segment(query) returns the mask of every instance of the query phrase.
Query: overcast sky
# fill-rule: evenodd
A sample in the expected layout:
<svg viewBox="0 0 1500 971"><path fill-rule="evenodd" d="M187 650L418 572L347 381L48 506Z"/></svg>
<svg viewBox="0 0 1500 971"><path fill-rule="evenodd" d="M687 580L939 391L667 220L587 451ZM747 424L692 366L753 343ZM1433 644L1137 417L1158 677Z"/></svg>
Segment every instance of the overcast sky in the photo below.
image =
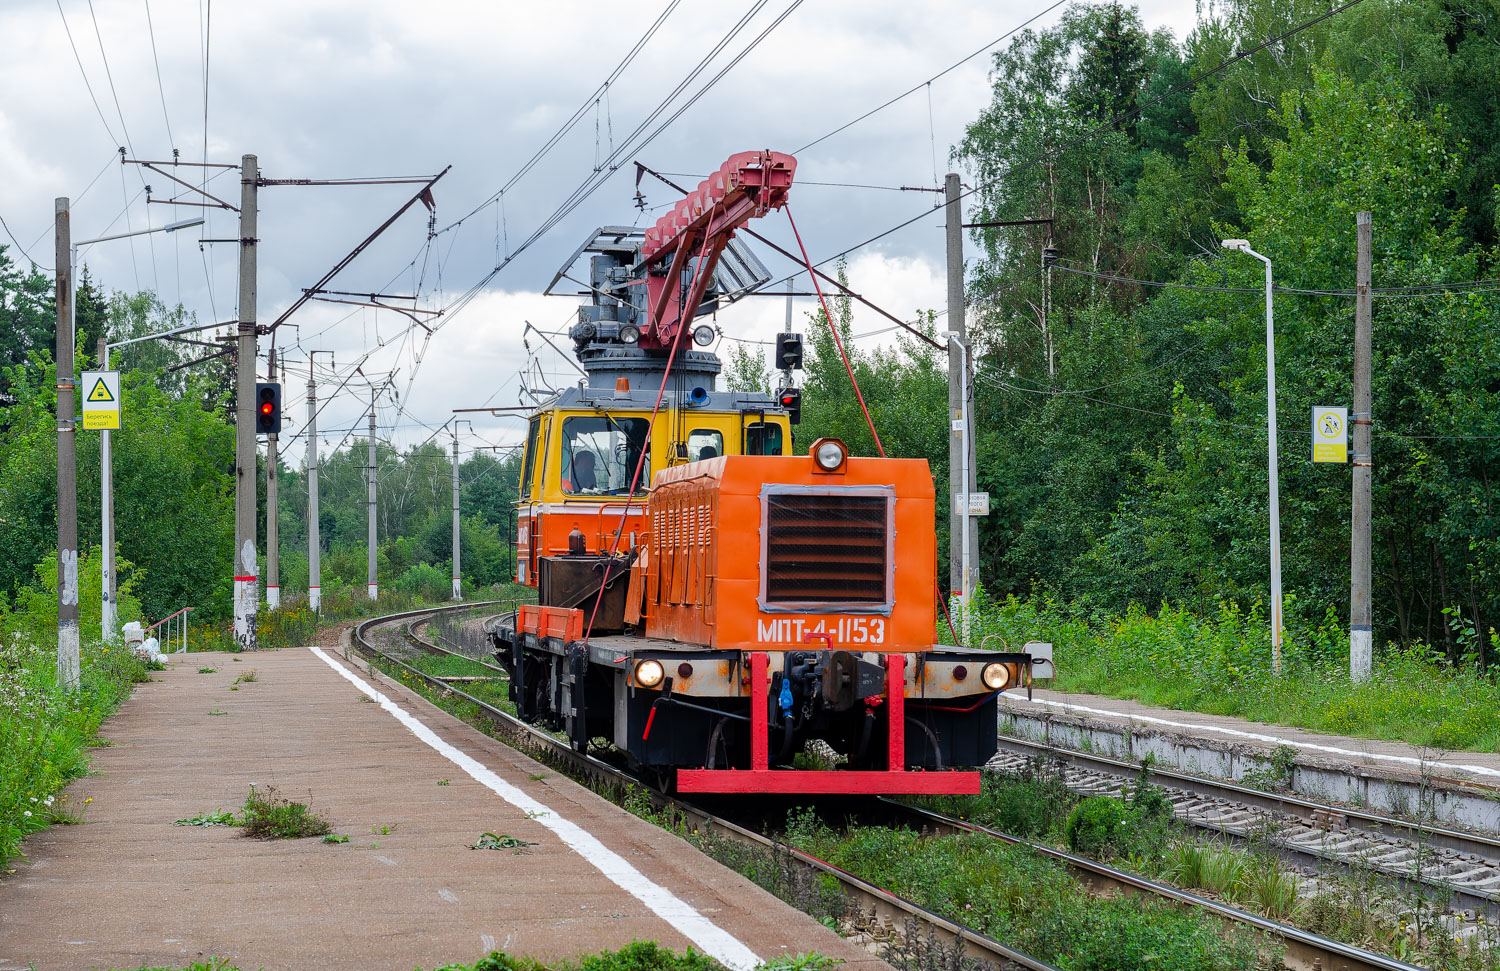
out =
<svg viewBox="0 0 1500 971"><path fill-rule="evenodd" d="M0 216L32 258L51 268L53 198L71 196L75 240L210 214L208 226L100 244L81 256L95 279L111 290L153 289L208 322L235 319L237 248L197 240L237 236L234 213L144 202L172 197L174 186L161 175L118 164L117 145L136 158L223 162L255 153L265 178L340 178L429 175L453 166L436 188L436 227L442 230L493 195L601 85L668 3L516 3L433 0L92 0L44 0L5 0L1 5ZM396 368L396 395L377 408L383 435L407 446L423 440L458 407L518 403L524 321L556 331L574 315L579 298L540 296L559 264L599 225L653 221L678 196L647 177L645 214L633 207L635 158L664 172L702 176L735 152L763 148L794 152L1039 15L1038 27L1056 20L1047 0L1006 3L875 0L769 0L647 132L651 132L792 6L796 8L644 150L619 157L620 169L571 214L521 254L460 311L443 316L433 338L412 340L406 317L327 302L306 304L276 339L292 362L287 391L291 426L301 428L309 349L332 350L334 372L318 377L325 395L356 362L376 377ZM429 242L427 210L416 205L328 286L335 289L413 294L429 309L449 308L588 179L756 3L682 0L637 57L569 134L503 197ZM989 58L982 55L865 121L800 153L791 209L815 262L931 207L932 194L812 183L929 187L947 171L949 150L987 102ZM259 321L270 321L412 195L413 186L263 187L259 207ZM851 286L901 317L944 306L942 219L938 212L850 257ZM785 319L782 299L746 299L718 317L725 335L764 341ZM1195 0L1143 0L1146 25L1184 36L1195 23ZM320 438L335 446L368 406L346 391L319 418ZM541 374L554 384L576 380L577 371L531 336ZM516 422L484 418L468 442L514 440ZM784 213L754 228L795 249ZM237 174L212 181L208 191L238 205ZM883 329L884 319L857 308L855 332ZM778 276L794 267L764 250L759 256ZM300 443L286 457L300 465Z"/></svg>

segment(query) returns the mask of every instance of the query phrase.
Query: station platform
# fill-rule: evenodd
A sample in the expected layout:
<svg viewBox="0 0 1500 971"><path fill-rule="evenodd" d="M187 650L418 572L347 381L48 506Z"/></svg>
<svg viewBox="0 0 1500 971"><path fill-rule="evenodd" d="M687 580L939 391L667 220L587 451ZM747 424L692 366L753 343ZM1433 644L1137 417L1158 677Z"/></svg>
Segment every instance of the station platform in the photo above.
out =
<svg viewBox="0 0 1500 971"><path fill-rule="evenodd" d="M1287 746L1310 756L1336 760L1371 769L1404 773L1421 771L1424 767L1439 774L1483 785L1500 787L1500 754L1435 749L1396 742L1327 734L1231 717L1144 705L1137 702L1094 695L1035 690L1029 703L1024 696L1002 694L1001 713L1033 714L1040 711L1083 718L1095 718L1138 727L1142 730L1199 737L1258 748Z"/></svg>
<svg viewBox="0 0 1500 971"><path fill-rule="evenodd" d="M428 969L452 962L472 962L494 949L544 960L573 958L647 939L681 952L691 945L735 969L810 950L843 960L850 971L887 969L886 964L670 835L326 648L182 656L137 690L101 732L112 746L94 750L93 773L69 787L69 803L88 806L82 826L55 826L30 838L16 873L0 881L0 969L180 967L213 956L249 969ZM328 845L315 838L263 841L244 837L238 828L175 826L174 821L242 805L252 785L310 805L350 841ZM529 843L518 850L469 849L486 832Z"/></svg>
<svg viewBox="0 0 1500 971"><path fill-rule="evenodd" d="M1461 828L1500 836L1500 754L1446 750L1390 741L1327 734L1225 716L1164 708L1095 695L1035 690L1030 701L1022 692L1002 694L999 709L1002 734L1134 762L1149 758L1159 767L1300 794L1401 816L1426 815Z"/></svg>

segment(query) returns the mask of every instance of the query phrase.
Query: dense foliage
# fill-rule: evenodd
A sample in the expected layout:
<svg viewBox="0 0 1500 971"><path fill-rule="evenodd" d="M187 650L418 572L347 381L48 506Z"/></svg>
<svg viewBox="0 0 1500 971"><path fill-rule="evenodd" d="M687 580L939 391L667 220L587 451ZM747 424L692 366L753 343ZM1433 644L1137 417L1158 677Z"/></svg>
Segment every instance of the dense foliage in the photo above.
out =
<svg viewBox="0 0 1500 971"><path fill-rule="evenodd" d="M117 554L124 599L122 619L158 620L184 606L193 606L195 623L217 623L229 615L233 516L232 364L221 360L173 371L199 355L189 346L149 340L112 353L112 365L121 370L124 422L112 440ZM44 630L55 618L55 571L44 578L36 565L56 560L56 458L52 283L36 271L20 274L0 245L0 311L10 322L0 342L0 522L0 631ZM433 442L402 452L388 442L377 442L378 510L378 576L383 587L439 599L448 594L451 539L451 455ZM508 579L518 461L480 451L461 462L461 560L466 584L483 587ZM355 438L320 460L320 520L324 600L366 582L366 442ZM114 341L161 332L192 321L180 307L168 308L152 293L105 295L85 278L78 292L79 368L93 367L99 335ZM80 432L77 445L79 537L84 554L82 611L85 638L98 636L99 435ZM305 591L308 575L305 473L280 465L279 513L283 599L292 603ZM264 456L258 530L263 545L265 519ZM292 430L302 423L288 415Z"/></svg>
<svg viewBox="0 0 1500 971"><path fill-rule="evenodd" d="M1486 0L1367 0L1174 94L1173 87L1329 8L1309 1L1234 0L1214 6L1185 40L1146 31L1134 7L1075 4L1054 28L1023 31L993 58L992 99L953 153L972 187L966 219L977 223L1048 217L1052 224L974 230L968 273L968 317L979 355L975 397L979 486L995 498L981 526L982 579L995 593L1029 596L1038 583L1056 597L1113 612L1170 602L1212 615L1224 601L1245 612L1268 600L1268 508L1263 265L1219 246L1221 238L1243 237L1274 262L1283 568L1292 617L1305 628L1348 613L1351 468L1310 463L1310 408L1351 403L1356 212L1373 212L1376 639L1435 645L1453 662L1495 661L1490 630L1500 624L1500 512L1493 470L1500 467L1500 294L1465 282L1495 277L1500 121L1489 93L1500 87L1500 16ZM905 342L893 350L855 350L853 366L891 453L926 456L945 483L945 354ZM821 317L809 322L808 402L799 440L834 433L867 453L872 445ZM1041 252L1050 241L1058 261L1045 272Z"/></svg>

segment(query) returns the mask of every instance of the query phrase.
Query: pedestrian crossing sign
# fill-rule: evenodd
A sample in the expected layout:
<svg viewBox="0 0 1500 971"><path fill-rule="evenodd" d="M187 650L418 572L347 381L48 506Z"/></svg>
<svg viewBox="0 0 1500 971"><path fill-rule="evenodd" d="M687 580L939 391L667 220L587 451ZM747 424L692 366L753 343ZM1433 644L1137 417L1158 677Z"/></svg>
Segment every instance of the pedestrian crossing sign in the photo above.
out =
<svg viewBox="0 0 1500 971"><path fill-rule="evenodd" d="M83 429L88 430L116 430L120 428L120 398L119 371L87 371L82 374L81 386L83 393Z"/></svg>

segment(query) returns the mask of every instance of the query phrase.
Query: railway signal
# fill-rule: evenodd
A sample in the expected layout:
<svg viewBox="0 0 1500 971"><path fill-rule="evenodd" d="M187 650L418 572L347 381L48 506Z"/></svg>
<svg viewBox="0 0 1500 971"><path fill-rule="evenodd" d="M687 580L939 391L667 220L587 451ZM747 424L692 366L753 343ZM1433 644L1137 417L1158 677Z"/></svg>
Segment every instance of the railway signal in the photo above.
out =
<svg viewBox="0 0 1500 971"><path fill-rule="evenodd" d="M777 369L782 370L801 369L803 365L803 348L801 334L785 332L777 334L775 344L775 357Z"/></svg>
<svg viewBox="0 0 1500 971"><path fill-rule="evenodd" d="M256 384L255 400L256 404L255 428L258 434L269 435L279 434L282 422L281 384L276 382L261 382Z"/></svg>
<svg viewBox="0 0 1500 971"><path fill-rule="evenodd" d="M790 423L794 425L800 423L801 395L800 389L793 387L787 387L778 392L778 397L781 404L788 412Z"/></svg>

